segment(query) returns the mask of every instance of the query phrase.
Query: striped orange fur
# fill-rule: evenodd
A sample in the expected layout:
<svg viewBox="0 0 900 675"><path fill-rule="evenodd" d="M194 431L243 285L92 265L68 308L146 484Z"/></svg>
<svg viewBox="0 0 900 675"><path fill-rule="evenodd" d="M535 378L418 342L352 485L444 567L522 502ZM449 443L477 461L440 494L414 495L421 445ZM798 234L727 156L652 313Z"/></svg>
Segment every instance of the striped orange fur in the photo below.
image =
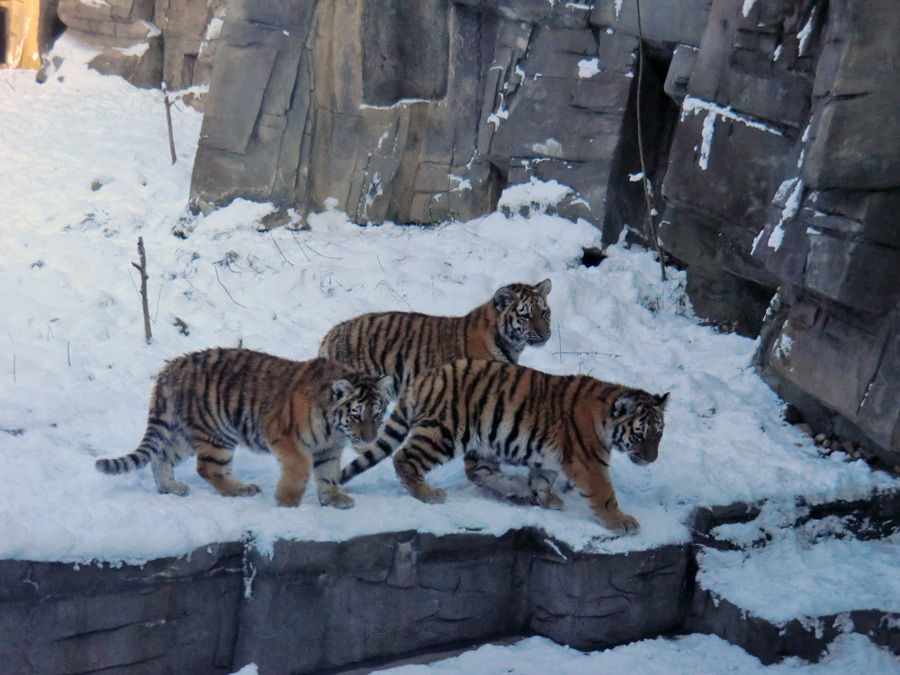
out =
<svg viewBox="0 0 900 675"><path fill-rule="evenodd" d="M490 300L461 317L449 317L406 312L388 312L364 314L336 325L326 334L320 345L319 356L341 362L356 371L372 374L388 374L394 376L395 393L400 396L417 374L461 358L492 360L515 364L526 345L541 346L551 337L550 310L547 300L552 285L549 278L535 285L515 283L498 288Z"/></svg>
<svg viewBox="0 0 900 675"><path fill-rule="evenodd" d="M643 464L655 461L664 426L663 413L669 394L659 395L581 375L555 376L521 366L485 361L460 360L419 375L399 400L374 443L342 471L342 484L392 454L399 479L413 496L428 503L444 502L446 491L428 485L424 476L434 467L464 453L466 475L473 482L508 498L527 499L546 508L562 508L562 500L550 490L558 474L562 470L588 500L600 524L618 533L635 533L639 528L638 520L620 510L609 471L611 449L623 451L636 463ZM526 465L529 469L528 484L500 473L499 464Z"/></svg>
<svg viewBox="0 0 900 675"><path fill-rule="evenodd" d="M320 503L346 509L354 504L352 498L339 490L340 455L347 439L356 444L374 440L392 391L392 378L355 374L342 365L322 359L297 362L250 350L220 348L191 353L170 361L158 375L151 398L147 429L137 450L118 458L97 460L96 469L110 475L140 468L150 462L159 492L187 495L189 486L174 479L174 465L196 453L198 473L220 493L227 496L245 496L259 493L259 486L240 482L230 473L234 448L240 444L258 452L272 452L280 461L281 475L275 494L277 503L286 507L300 504L311 471L314 475Z"/></svg>

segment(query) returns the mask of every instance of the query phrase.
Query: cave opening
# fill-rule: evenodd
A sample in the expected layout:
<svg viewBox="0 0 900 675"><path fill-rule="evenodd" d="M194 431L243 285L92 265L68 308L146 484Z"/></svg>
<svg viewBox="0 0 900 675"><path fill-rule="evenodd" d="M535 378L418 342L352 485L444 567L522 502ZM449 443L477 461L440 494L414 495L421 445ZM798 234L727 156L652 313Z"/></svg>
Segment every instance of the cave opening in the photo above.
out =
<svg viewBox="0 0 900 675"><path fill-rule="evenodd" d="M651 248L647 226L647 207L641 179L641 159L639 154L637 101L640 94L640 116L644 155L644 163L651 190L653 207L658 214L663 212L662 186L666 171L668 156L679 115L680 103L672 98L665 90L666 79L672 59L672 48L644 43L644 68L638 92L637 62L623 125L622 139L610 179L610 205L603 232L604 245L616 243L627 228L627 239L639 242L644 246Z"/></svg>
<svg viewBox="0 0 900 675"><path fill-rule="evenodd" d="M363 12L363 47L362 62L364 103L375 106L390 106L405 100L440 100L446 95L448 83L450 35L449 26L449 0L418 0L412 3L402 0L366 0Z"/></svg>

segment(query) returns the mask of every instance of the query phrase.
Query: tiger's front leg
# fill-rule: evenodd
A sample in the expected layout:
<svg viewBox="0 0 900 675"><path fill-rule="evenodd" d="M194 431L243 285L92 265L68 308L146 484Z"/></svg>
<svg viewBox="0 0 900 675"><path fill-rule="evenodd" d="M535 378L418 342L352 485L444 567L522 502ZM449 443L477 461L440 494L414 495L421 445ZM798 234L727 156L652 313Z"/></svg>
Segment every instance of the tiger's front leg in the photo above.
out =
<svg viewBox="0 0 900 675"><path fill-rule="evenodd" d="M640 528L638 521L632 516L625 513L619 508L615 492L607 468L596 462L591 462L589 466L582 460L575 459L563 468L581 492L588 500L592 510L601 525L619 535L628 534L636 534Z"/></svg>
<svg viewBox="0 0 900 675"><path fill-rule="evenodd" d="M278 458L282 474L275 489L275 499L280 506L295 507L301 503L312 468L312 458L308 449L287 433L284 433L268 437L269 450Z"/></svg>
<svg viewBox="0 0 900 675"><path fill-rule="evenodd" d="M313 471L316 483L317 495L321 505L344 509L353 507L355 502L352 497L339 489L340 479L340 461L342 450L341 446L334 448L329 448L314 454Z"/></svg>

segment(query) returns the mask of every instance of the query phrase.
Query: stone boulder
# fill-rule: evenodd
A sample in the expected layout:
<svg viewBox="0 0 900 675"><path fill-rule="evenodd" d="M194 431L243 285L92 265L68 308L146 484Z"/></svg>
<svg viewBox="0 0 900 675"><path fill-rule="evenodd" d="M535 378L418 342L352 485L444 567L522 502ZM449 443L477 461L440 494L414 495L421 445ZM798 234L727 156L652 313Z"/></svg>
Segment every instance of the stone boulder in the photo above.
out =
<svg viewBox="0 0 900 675"><path fill-rule="evenodd" d="M478 216L495 209L501 190L509 184L555 179L574 188L567 215L588 218L600 225L611 216L607 196L613 169L620 164L622 130L634 88L633 65L636 38L616 31L598 31L590 22L590 6L573 3L426 0L413 12L397 0L286 2L278 12L250 0L232 3L224 26L207 109L192 181L192 198L203 209L224 205L240 195L304 212L322 209L329 196L357 223L392 221L424 224Z"/></svg>
<svg viewBox="0 0 900 675"><path fill-rule="evenodd" d="M209 84L218 36L225 10L226 0L211 0L201 3L184 0L109 0L102 2L83 0L59 0L57 12L60 21L78 35L79 40L102 51L91 62L90 66L105 74L119 75L139 87L158 88L164 81L170 90L176 91Z"/></svg>

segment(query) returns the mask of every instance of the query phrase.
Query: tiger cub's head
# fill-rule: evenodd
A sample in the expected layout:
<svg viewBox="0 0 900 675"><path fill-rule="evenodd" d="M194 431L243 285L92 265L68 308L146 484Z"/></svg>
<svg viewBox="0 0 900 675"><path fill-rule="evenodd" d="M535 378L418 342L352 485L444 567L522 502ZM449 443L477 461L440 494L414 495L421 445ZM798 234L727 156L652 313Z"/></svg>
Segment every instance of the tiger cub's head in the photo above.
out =
<svg viewBox="0 0 900 675"><path fill-rule="evenodd" d="M393 396L393 376L375 377L356 373L352 373L332 382L332 423L338 432L350 439L352 445L359 446L375 439L389 401Z"/></svg>
<svg viewBox="0 0 900 675"><path fill-rule="evenodd" d="M496 291L493 298L494 305L499 315L499 331L505 343L519 350L523 349L525 345L540 346L546 343L551 335L550 319L551 313L547 298L552 286L551 279L546 279L534 286L526 284L516 283L503 286Z"/></svg>
<svg viewBox="0 0 900 675"><path fill-rule="evenodd" d="M663 412L670 394L655 395L639 390L631 390L620 396L612 406L611 417L612 428L610 438L612 447L627 454L634 463L642 465L657 460L659 443L664 429L664 417Z"/></svg>

